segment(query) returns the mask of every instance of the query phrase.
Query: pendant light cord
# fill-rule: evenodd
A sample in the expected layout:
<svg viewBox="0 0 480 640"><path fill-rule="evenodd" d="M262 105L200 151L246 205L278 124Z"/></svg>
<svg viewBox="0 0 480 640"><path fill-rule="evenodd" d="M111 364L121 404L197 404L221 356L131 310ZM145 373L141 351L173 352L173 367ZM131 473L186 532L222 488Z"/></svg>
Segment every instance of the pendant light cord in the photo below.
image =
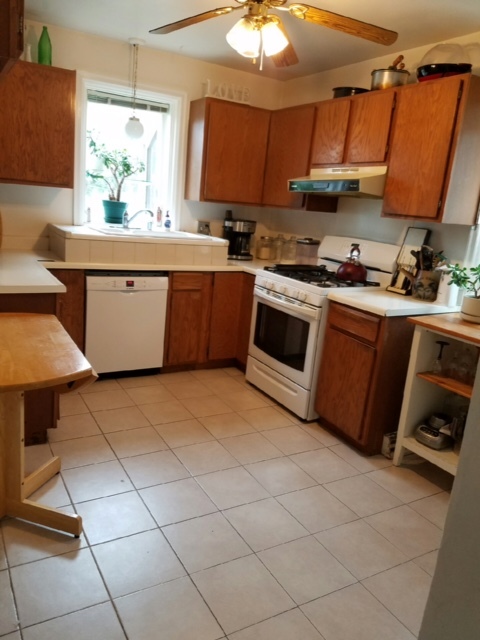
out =
<svg viewBox="0 0 480 640"><path fill-rule="evenodd" d="M133 44L134 50L134 58L133 81L133 106L132 104L133 115L135 118L136 100L137 75L138 63L138 44Z"/></svg>

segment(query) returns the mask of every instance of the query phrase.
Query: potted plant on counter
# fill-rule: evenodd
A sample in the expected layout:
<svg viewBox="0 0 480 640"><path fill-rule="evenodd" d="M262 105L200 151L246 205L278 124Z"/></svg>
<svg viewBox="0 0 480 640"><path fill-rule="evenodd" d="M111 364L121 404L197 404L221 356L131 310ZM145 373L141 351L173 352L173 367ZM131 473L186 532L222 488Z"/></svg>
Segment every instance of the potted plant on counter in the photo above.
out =
<svg viewBox="0 0 480 640"><path fill-rule="evenodd" d="M145 164L128 153L126 149L108 149L106 145L95 141L91 134L88 134L89 148L91 154L97 158L99 167L95 170L87 170L86 174L93 182L106 185L108 189L108 199L103 200L106 223L122 224L124 214L127 208L127 203L121 200L122 188L126 179L137 173L145 171Z"/></svg>
<svg viewBox="0 0 480 640"><path fill-rule="evenodd" d="M460 314L463 319L469 322L480 324L480 265L473 267L461 267L458 263L454 265L449 265L447 273L451 278L449 285L454 284L464 291L464 296L462 301Z"/></svg>

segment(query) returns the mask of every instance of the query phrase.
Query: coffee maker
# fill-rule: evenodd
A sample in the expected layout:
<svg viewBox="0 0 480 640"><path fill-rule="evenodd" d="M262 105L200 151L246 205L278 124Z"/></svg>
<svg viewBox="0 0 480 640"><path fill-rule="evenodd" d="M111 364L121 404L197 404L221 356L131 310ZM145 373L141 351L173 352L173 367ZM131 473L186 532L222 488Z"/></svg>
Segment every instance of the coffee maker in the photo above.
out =
<svg viewBox="0 0 480 640"><path fill-rule="evenodd" d="M229 240L228 258L235 260L252 260L253 256L250 252L250 248L251 236L255 233L256 225L256 221L246 220L236 220L225 218L223 229L223 238Z"/></svg>

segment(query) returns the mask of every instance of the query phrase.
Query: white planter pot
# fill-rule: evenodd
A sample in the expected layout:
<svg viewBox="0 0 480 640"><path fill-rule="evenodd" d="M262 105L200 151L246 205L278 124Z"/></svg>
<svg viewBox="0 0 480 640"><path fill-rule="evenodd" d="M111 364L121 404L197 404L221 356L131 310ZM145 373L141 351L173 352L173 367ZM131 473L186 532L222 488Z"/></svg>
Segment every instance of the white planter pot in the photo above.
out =
<svg viewBox="0 0 480 640"><path fill-rule="evenodd" d="M462 302L460 314L461 318L466 321L473 323L480 324L480 298L475 298L465 295Z"/></svg>

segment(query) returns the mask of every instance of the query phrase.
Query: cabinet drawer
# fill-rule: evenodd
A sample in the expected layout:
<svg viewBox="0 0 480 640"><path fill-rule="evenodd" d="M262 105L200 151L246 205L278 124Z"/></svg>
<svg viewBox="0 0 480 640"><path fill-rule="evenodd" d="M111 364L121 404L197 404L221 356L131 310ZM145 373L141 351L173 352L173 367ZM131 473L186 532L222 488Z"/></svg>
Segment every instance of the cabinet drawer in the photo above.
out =
<svg viewBox="0 0 480 640"><path fill-rule="evenodd" d="M328 318L329 324L344 332L370 343L375 344L379 331L381 320L380 318L355 309L334 303L331 303Z"/></svg>
<svg viewBox="0 0 480 640"><path fill-rule="evenodd" d="M199 272L177 272L172 274L171 279L171 290L201 290L203 285L203 273Z"/></svg>

